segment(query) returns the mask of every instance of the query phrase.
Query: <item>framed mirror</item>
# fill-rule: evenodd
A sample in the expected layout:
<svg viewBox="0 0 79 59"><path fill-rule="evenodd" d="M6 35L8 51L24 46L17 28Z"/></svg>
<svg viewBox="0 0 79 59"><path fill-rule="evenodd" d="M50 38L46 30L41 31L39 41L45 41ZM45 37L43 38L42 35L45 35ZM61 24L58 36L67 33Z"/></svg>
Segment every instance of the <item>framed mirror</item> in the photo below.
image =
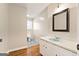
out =
<svg viewBox="0 0 79 59"><path fill-rule="evenodd" d="M60 12L53 14L53 20L52 18L53 21L53 25L52 23L53 27L52 30L55 31L56 31L69 32L69 15L68 8L64 10L63 10Z"/></svg>

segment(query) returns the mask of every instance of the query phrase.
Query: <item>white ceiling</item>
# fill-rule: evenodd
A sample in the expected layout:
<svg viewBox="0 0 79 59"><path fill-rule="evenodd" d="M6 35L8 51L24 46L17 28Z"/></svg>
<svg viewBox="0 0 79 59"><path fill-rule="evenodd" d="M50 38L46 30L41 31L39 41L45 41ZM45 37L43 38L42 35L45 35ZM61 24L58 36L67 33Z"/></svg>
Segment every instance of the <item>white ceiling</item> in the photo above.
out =
<svg viewBox="0 0 79 59"><path fill-rule="evenodd" d="M10 3L10 5L14 5L19 6L26 8L27 14L25 15L29 14L31 17L35 17L36 16L50 4L48 3Z"/></svg>
<svg viewBox="0 0 79 59"><path fill-rule="evenodd" d="M48 3L28 3L27 6L27 14L28 14L32 17L34 17L38 15L43 9L44 11L44 7L45 9L48 5Z"/></svg>

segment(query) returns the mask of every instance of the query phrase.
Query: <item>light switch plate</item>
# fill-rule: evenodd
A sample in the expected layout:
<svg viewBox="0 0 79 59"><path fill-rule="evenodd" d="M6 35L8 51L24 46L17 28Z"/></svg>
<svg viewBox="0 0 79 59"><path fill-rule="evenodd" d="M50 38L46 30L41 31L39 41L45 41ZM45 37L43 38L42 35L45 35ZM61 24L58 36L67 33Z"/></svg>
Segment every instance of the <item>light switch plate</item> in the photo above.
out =
<svg viewBox="0 0 79 59"><path fill-rule="evenodd" d="M0 39L0 42L2 42L2 39Z"/></svg>
<svg viewBox="0 0 79 59"><path fill-rule="evenodd" d="M77 44L77 50L79 50L79 44Z"/></svg>

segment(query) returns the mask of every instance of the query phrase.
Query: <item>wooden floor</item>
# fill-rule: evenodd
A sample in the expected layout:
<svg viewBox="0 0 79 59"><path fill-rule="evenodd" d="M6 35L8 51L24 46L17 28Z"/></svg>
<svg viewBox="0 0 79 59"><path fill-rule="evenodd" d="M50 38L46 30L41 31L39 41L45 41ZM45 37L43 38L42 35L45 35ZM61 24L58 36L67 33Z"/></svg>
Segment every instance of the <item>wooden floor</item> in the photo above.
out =
<svg viewBox="0 0 79 59"><path fill-rule="evenodd" d="M40 51L39 45L34 45L36 46L32 46L32 47L27 49L27 48L22 49L14 51L9 52L9 56L41 56Z"/></svg>

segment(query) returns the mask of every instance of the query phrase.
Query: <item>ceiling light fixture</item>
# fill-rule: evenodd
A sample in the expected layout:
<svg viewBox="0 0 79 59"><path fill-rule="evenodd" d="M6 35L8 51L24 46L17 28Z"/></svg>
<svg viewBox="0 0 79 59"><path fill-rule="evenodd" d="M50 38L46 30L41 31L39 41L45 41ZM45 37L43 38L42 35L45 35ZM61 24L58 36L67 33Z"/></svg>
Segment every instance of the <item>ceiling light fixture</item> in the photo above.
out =
<svg viewBox="0 0 79 59"><path fill-rule="evenodd" d="M28 14L25 16L30 17L30 15Z"/></svg>

